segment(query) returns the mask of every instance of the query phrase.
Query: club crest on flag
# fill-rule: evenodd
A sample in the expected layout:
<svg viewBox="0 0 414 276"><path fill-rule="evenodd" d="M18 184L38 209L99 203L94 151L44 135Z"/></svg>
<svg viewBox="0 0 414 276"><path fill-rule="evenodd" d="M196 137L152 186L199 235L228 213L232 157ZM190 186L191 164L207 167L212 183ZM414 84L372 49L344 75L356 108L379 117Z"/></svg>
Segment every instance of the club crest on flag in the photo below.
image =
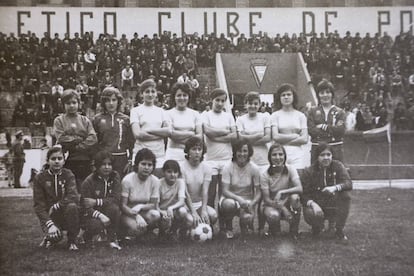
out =
<svg viewBox="0 0 414 276"><path fill-rule="evenodd" d="M264 58L255 58L250 60L251 66L250 64L250 69L256 82L258 88L260 88L267 70L267 60Z"/></svg>

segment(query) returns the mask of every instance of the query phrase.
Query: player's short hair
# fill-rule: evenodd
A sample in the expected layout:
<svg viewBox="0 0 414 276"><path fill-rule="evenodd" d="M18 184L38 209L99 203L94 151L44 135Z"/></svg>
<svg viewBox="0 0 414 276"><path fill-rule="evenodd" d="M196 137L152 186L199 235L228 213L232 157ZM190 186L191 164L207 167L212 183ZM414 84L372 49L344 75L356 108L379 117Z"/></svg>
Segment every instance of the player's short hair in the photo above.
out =
<svg viewBox="0 0 414 276"><path fill-rule="evenodd" d="M227 92L224 90L220 88L216 88L211 92L210 97L211 101L212 100L220 96L221 96L225 95L227 99Z"/></svg>
<svg viewBox="0 0 414 276"><path fill-rule="evenodd" d="M329 90L329 91L332 95L332 102L333 100L335 95L334 92L334 86L331 82L326 79L322 79L317 85L316 91L317 91L316 95L317 97L318 103L320 103L320 99L319 94L320 92L325 90Z"/></svg>
<svg viewBox="0 0 414 276"><path fill-rule="evenodd" d="M111 87L107 87L102 91L101 96L101 105L104 111L108 111L106 109L105 103L109 100L112 95L115 95L118 100L118 104L117 108L118 112L122 104L123 98L122 94L121 93L118 88L110 86Z"/></svg>
<svg viewBox="0 0 414 276"><path fill-rule="evenodd" d="M248 103L254 101L254 100L258 100L260 104L261 101L259 92L251 91L247 93L244 98L244 103Z"/></svg>
<svg viewBox="0 0 414 276"><path fill-rule="evenodd" d="M104 160L106 159L110 159L111 163L113 162L113 158L111 153L105 150L102 150L95 154L94 159L94 164L96 169L97 169L102 166Z"/></svg>
<svg viewBox="0 0 414 276"><path fill-rule="evenodd" d="M298 99L296 88L292 84L288 83L283 83L277 90L274 99L276 110L278 110L282 108L281 100L280 99L282 93L287 91L291 91L293 95L293 102L292 104L295 109L297 109Z"/></svg>
<svg viewBox="0 0 414 276"><path fill-rule="evenodd" d="M250 159L253 154L253 148L251 144L248 141L244 140L236 140L231 143L232 145L232 160L234 163L237 159L236 155L238 150L239 151L241 150L243 146L247 145L248 149L248 161L250 161Z"/></svg>
<svg viewBox="0 0 414 276"><path fill-rule="evenodd" d="M59 152L64 156L64 154L63 149L61 145L58 144L53 146L48 150L46 157L47 157L47 161L48 161L52 154Z"/></svg>
<svg viewBox="0 0 414 276"><path fill-rule="evenodd" d="M189 96L189 102L191 101L192 93L193 92L191 86L187 83L176 83L172 86L171 91L171 106L175 106L176 105L175 101L175 97L177 93L178 90L180 90L185 93Z"/></svg>
<svg viewBox="0 0 414 276"><path fill-rule="evenodd" d="M286 165L286 162L287 156L285 148L280 144L278 143L276 143L270 146L272 147L269 148L268 155L269 167L267 171L269 175L273 175L276 171L275 172L275 167L272 163L271 161L271 157L272 151L276 149L280 149L283 151L284 155L284 167L282 171L282 174L287 174L288 172Z"/></svg>
<svg viewBox="0 0 414 276"><path fill-rule="evenodd" d="M148 148L144 148L140 150L137 153L135 157L133 169L134 172L138 172L138 165L141 161L146 160L151 160L151 161L153 164L153 170L155 169L156 165L156 157L154 153L149 149Z"/></svg>
<svg viewBox="0 0 414 276"><path fill-rule="evenodd" d="M63 91L62 96L62 103L65 104L71 100L73 98L75 98L77 101L79 105L80 103L80 97L78 93L73 89L67 89Z"/></svg>
<svg viewBox="0 0 414 276"><path fill-rule="evenodd" d="M168 160L163 163L162 171L164 172L168 170L174 170L172 171L177 172L179 177L181 177L181 170L179 164L176 160Z"/></svg>
<svg viewBox="0 0 414 276"><path fill-rule="evenodd" d="M147 89L150 87L156 88L156 84L154 80L152 79L147 79L143 81L140 85L140 92L142 93Z"/></svg>
<svg viewBox="0 0 414 276"><path fill-rule="evenodd" d="M196 146L200 146L202 149L202 153L201 162L203 159L203 157L206 151L206 149L205 145L201 139L197 137L192 137L185 142L184 154L185 152L185 157L188 161L189 157L189 153L190 149Z"/></svg>

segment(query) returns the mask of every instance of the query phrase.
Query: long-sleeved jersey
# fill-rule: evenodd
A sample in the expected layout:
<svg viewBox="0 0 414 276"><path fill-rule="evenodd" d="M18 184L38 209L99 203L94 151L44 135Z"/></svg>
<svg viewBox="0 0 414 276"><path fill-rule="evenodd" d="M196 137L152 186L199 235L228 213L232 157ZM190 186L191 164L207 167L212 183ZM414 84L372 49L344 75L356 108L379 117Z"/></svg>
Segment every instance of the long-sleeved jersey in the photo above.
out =
<svg viewBox="0 0 414 276"><path fill-rule="evenodd" d="M332 145L337 144L342 144L345 131L345 124L346 116L345 112L341 108L334 106L330 109L327 118L324 110L321 106L317 106L312 108L309 112L307 122L309 134L311 137L312 144L316 145L323 141ZM322 128L317 128L316 125L323 124Z"/></svg>
<svg viewBox="0 0 414 276"><path fill-rule="evenodd" d="M89 198L96 199L96 204L94 208L86 208L83 210L83 214L90 217L98 217L100 211L100 207L103 207L108 204L112 204L119 205L121 196L121 181L118 172L114 171L110 174L108 179L105 179L99 175L95 172L91 174L86 178L82 184L81 191L81 198Z"/></svg>
<svg viewBox="0 0 414 276"><path fill-rule="evenodd" d="M90 151L97 141L97 136L92 124L89 119L85 116L78 114L75 116L64 114L55 118L54 123L54 133L56 137L58 143L62 144L63 147L69 149L69 159L76 160L88 160Z"/></svg>
<svg viewBox="0 0 414 276"><path fill-rule="evenodd" d="M123 153L128 152L132 153L132 149L134 146L135 141L132 132L129 118L130 117L122 113L118 112L113 115L108 113L100 113L95 116L93 120L93 126L97 134L98 140L98 144L99 150L106 150L112 153Z"/></svg>
<svg viewBox="0 0 414 276"><path fill-rule="evenodd" d="M303 172L301 176L301 180L303 187L303 193L301 197L302 203L305 207L308 201L312 200L320 203L325 201L330 200L330 196L323 193L322 191L324 187L329 186L333 186L337 185L338 192L346 192L352 190L353 186L352 181L345 166L341 162L333 159L330 166L326 168L322 168L316 163L310 167L306 168Z"/></svg>
<svg viewBox="0 0 414 276"><path fill-rule="evenodd" d="M35 212L39 219L43 231L47 231L47 227L52 222L48 212L53 205L57 209L61 208L70 203L75 203L78 205L79 201L78 192L77 194L75 175L68 169L64 168L56 174L49 170L43 170L34 178L33 195Z"/></svg>

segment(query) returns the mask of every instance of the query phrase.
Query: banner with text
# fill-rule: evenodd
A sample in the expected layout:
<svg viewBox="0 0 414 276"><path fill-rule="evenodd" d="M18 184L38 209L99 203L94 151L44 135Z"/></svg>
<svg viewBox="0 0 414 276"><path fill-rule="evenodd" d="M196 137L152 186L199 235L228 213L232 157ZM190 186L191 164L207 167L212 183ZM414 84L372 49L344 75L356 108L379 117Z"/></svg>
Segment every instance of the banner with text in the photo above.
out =
<svg viewBox="0 0 414 276"><path fill-rule="evenodd" d="M87 7L77 8L51 7L1 7L0 12L0 31L7 34L35 33L41 37L44 32L57 33L62 37L64 33L70 33L71 37L76 33L92 32L95 40L100 33L109 33L118 38L124 33L130 39L136 31L141 38L145 33L151 37L164 31L169 31L180 36L184 33L191 34L197 31L200 35L214 33L229 36L232 32L236 37L243 33L248 37L259 32L267 32L269 36L273 37L278 33L298 34L302 32L306 34L337 32L342 36L349 30L353 36L358 31L363 37L367 31L372 34L386 32L394 37L401 32L408 32L413 33L413 21L414 5L405 7L329 8L208 8L167 8L92 8Z"/></svg>

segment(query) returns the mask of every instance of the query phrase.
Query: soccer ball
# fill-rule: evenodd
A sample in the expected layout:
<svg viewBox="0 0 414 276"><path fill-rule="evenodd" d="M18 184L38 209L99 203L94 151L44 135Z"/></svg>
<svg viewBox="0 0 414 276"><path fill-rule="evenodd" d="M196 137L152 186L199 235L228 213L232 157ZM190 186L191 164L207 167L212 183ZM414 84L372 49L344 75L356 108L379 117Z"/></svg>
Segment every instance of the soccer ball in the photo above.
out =
<svg viewBox="0 0 414 276"><path fill-rule="evenodd" d="M192 229L191 232L191 236L192 240L199 242L204 242L208 240L211 240L212 238L213 233L210 225L204 223L200 223L197 227Z"/></svg>

